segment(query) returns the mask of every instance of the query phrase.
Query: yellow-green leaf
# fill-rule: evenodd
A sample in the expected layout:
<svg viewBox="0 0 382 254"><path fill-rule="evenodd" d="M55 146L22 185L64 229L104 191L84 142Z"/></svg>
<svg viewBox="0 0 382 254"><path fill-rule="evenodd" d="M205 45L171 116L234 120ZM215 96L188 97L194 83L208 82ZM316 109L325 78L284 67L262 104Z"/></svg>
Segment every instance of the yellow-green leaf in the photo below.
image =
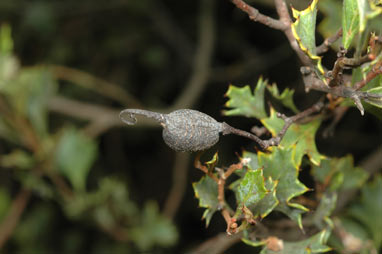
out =
<svg viewBox="0 0 382 254"><path fill-rule="evenodd" d="M316 26L317 6L318 0L314 0L305 10L299 11L293 8L292 7L293 17L297 20L291 25L292 31L294 36L298 42L301 49L306 55L314 61L317 68L321 74L325 73L321 64L321 57L317 56L316 51L316 41L315 36Z"/></svg>
<svg viewBox="0 0 382 254"><path fill-rule="evenodd" d="M295 123L290 126L282 140L280 146L287 148L295 147L295 152L293 155L293 160L296 166L300 166L302 158L306 153L313 164L318 165L324 156L319 153L316 146L315 141L315 134L321 123L321 119L317 119L310 122L306 124L299 124ZM262 122L267 129L275 136L280 132L283 127L284 123L283 119L277 117L276 112L271 107L270 117L263 119Z"/></svg>
<svg viewBox="0 0 382 254"><path fill-rule="evenodd" d="M342 39L343 46L347 49L348 49L352 42L352 41L355 36L359 31L360 19L360 15L357 0L344 0L343 4L342 19L343 36Z"/></svg>

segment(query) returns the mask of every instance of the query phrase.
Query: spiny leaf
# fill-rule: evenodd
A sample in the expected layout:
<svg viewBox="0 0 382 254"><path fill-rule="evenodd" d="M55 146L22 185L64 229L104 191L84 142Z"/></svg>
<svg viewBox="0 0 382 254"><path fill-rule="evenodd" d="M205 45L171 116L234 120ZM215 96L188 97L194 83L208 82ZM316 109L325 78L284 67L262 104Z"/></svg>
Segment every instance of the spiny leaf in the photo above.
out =
<svg viewBox="0 0 382 254"><path fill-rule="evenodd" d="M358 167L354 167L353 157L351 155L347 155L347 156L339 158L327 158L321 161L321 163L319 166L313 165L312 171L313 175L319 182L329 184L329 188L331 191L352 189L355 188L359 188L365 182L368 177L367 172L362 169Z"/></svg>
<svg viewBox="0 0 382 254"><path fill-rule="evenodd" d="M261 119L267 117L264 104L264 91L267 84L267 81L260 78L257 84L253 95L248 85L241 88L230 85L226 95L229 99L226 103L225 106L232 109L224 111L224 114L228 116L239 115Z"/></svg>
<svg viewBox="0 0 382 254"><path fill-rule="evenodd" d="M317 68L321 74L325 73L321 64L321 57L317 56L316 51L316 45L315 34L316 26L317 4L318 0L313 0L309 7L302 11L299 11L293 8L292 7L293 17L297 20L291 25L292 31L294 36L298 42L301 49L310 58L315 62Z"/></svg>
<svg viewBox="0 0 382 254"><path fill-rule="evenodd" d="M259 253L262 254L292 254L290 253L297 254L307 254L322 253L327 252L332 249L326 245L327 240L330 235L330 231L324 230L305 240L296 242L283 242L281 250L277 251L270 250L267 246Z"/></svg>
<svg viewBox="0 0 382 254"><path fill-rule="evenodd" d="M208 226L213 214L217 211L219 205L218 196L218 186L216 182L211 178L207 176L203 176L200 180L201 181L193 183L193 186L196 198L199 199L199 206L202 207L206 208L202 218L206 219L206 226Z"/></svg>
<svg viewBox="0 0 382 254"><path fill-rule="evenodd" d="M76 191L84 191L86 186L86 182L88 173L93 163L96 158L97 152L97 145L94 140L90 139L79 131L73 128L65 130L60 139L57 145L55 156L55 161L57 169L64 175L67 177Z"/></svg>
<svg viewBox="0 0 382 254"><path fill-rule="evenodd" d="M311 162L316 165L318 165L323 157L317 150L315 142L315 134L321 123L321 119L317 119L310 122L306 124L299 124L295 123L290 126L282 140L280 146L287 148L295 147L293 156L293 160L296 166L300 166L302 158L306 153L307 154ZM276 116L276 113L272 107L270 117L263 119L262 118L262 122L267 129L275 136L280 132L284 124L284 120Z"/></svg>
<svg viewBox="0 0 382 254"><path fill-rule="evenodd" d="M280 203L279 203L278 207L281 206L292 207L304 211L307 209L298 204L291 203L290 201L291 199L304 193L309 189L298 180L298 169L293 161L293 155L295 152L295 148L288 149L280 147L273 147L271 153L266 153L258 152L258 159L259 163L263 168L263 172L265 177L271 177L275 180L278 180L278 184L276 188L276 196ZM285 209L281 210L289 216L292 216L292 211L288 211ZM295 219L301 217L298 216L293 218Z"/></svg>
<svg viewBox="0 0 382 254"><path fill-rule="evenodd" d="M336 206L337 199L337 195L336 191L331 193L326 193L322 196L318 207L314 213L313 218L314 223L320 228L324 228L325 226L322 222L326 222L332 229L334 225L332 221L329 217L334 210Z"/></svg>
<svg viewBox="0 0 382 254"><path fill-rule="evenodd" d="M344 48L348 49L351 44L354 37L359 31L360 14L359 11L357 0L344 0L343 2L342 23L343 32L342 41Z"/></svg>
<svg viewBox="0 0 382 254"><path fill-rule="evenodd" d="M248 207L255 204L261 200L265 195L267 191L264 185L264 181L262 169L257 169L255 170L248 170L243 178L240 182L240 184L237 189L237 200L240 206L244 206Z"/></svg>
<svg viewBox="0 0 382 254"><path fill-rule="evenodd" d="M216 165L218 161L218 153L216 152L211 160L206 162L205 163L207 167L209 172L212 172L215 168Z"/></svg>
<svg viewBox="0 0 382 254"><path fill-rule="evenodd" d="M378 250L382 245L382 230L381 232L382 224L381 216L382 212L382 175L377 175L372 182L364 186L361 190L361 197L359 202L355 203L349 208L349 212L352 216L361 221L363 225L367 228L374 243Z"/></svg>
<svg viewBox="0 0 382 254"><path fill-rule="evenodd" d="M268 91L272 94L272 96L279 100L284 106L290 109L295 113L299 112L298 111L293 101L294 90L289 90L291 89L287 88L280 94L276 84L271 85L273 86L267 86Z"/></svg>

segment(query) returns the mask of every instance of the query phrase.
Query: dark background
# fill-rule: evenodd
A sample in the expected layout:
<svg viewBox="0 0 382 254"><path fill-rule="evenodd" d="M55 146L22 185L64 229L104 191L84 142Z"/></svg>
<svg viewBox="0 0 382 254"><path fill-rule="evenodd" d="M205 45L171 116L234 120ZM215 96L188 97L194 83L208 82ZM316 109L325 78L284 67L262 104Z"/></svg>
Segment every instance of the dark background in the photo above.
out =
<svg viewBox="0 0 382 254"><path fill-rule="evenodd" d="M4 0L0 4L0 21L11 24L16 54L23 66L30 66L46 64L62 65L81 70L120 86L137 100L143 108L167 109L183 91L195 68L193 59L198 43L200 1L148 0L134 1L130 0L38 1ZM215 1L213 9L214 31L213 53L207 81L200 96L193 102L192 107L240 129L250 130L252 126L261 124L256 120L237 117L224 117L221 112L227 99L223 96L231 83L237 86L250 85L253 89L260 76L277 84L280 90L288 87L296 90L295 103L300 110L314 103L320 95L317 91L305 94L299 71L299 62L283 34L248 19L247 15L238 10L228 1ZM161 128L141 126L139 120L136 127L121 126L109 128L98 135L99 155L90 173L88 184L89 189L95 188L97 180L101 177L115 175L126 180L131 198L141 206L148 200L156 200L163 209L172 184L175 153L166 146L161 137ZM333 137L323 138L321 133L329 123L325 121L317 136L318 149L323 155L340 156L352 153L357 164L381 143L381 122L369 113L362 117L356 109L352 108L346 114L337 127ZM219 214L214 216L209 227L201 220L203 209L199 208L192 189L192 182L198 181L203 174L192 167L193 154L188 164L185 194L173 219L179 232L179 243L170 250L157 249L158 253L168 252L179 253L194 247L218 233L225 231L225 222ZM202 157L207 161L215 151L219 151L220 166L229 165L238 160L237 155L244 149L254 150L250 140L228 135ZM60 238L70 229L85 235L82 245L85 252L101 237L109 238L86 225L68 221L56 206L56 234L51 240ZM59 94L82 102L120 110L126 106L98 94L73 86L67 85L62 80L59 90ZM52 113L50 120L53 129L66 121L72 121L81 126L84 122L73 117ZM271 1L249 1L264 14L277 17ZM225 252L252 251L250 247L239 244ZM324 62L327 68L332 68L335 52L329 52ZM293 6L298 9L306 8L308 1L294 1ZM309 185L309 174L304 173L301 180ZM322 37L318 34L318 42L322 42ZM33 202L39 202L37 197Z"/></svg>

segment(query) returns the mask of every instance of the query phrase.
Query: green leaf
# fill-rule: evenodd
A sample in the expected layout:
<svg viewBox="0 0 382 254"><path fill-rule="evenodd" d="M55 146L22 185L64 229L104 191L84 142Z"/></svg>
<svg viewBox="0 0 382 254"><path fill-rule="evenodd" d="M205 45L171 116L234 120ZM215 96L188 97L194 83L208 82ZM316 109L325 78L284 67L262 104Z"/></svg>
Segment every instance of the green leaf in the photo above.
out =
<svg viewBox="0 0 382 254"><path fill-rule="evenodd" d="M5 23L0 26L0 55L8 55L12 54L13 48L13 42L11 32L11 28L9 24L8 24Z"/></svg>
<svg viewBox="0 0 382 254"><path fill-rule="evenodd" d="M255 170L248 170L244 177L240 182L240 184L237 189L237 200L240 206L244 206L248 207L255 204L261 200L265 195L267 191L264 185L264 181L262 169L257 169Z"/></svg>
<svg viewBox="0 0 382 254"><path fill-rule="evenodd" d="M368 177L368 173L361 168L357 167L354 167L353 157L351 155L347 155L347 156L339 158L327 158L321 161L321 163L319 166L315 165L312 168L312 173L315 178L322 183L326 183L329 179L329 188L331 191L342 190L346 190L350 189L359 188L366 181Z"/></svg>
<svg viewBox="0 0 382 254"><path fill-rule="evenodd" d="M299 112L298 111L293 101L294 90L290 90L289 88L284 89L280 96L280 94L276 84L272 84L272 86L267 86L267 88L272 95L274 97L278 100L286 107L290 109L295 113Z"/></svg>
<svg viewBox="0 0 382 254"><path fill-rule="evenodd" d="M295 152L295 148L287 149L279 147L273 147L271 153L266 153L258 152L258 159L259 163L263 168L263 173L266 178L270 177L278 182L276 189L276 196L279 201L278 207L277 208L281 207L281 211L283 212L298 222L299 222L300 215L295 213L291 207L303 211L308 210L301 205L289 202L291 199L304 193L309 189L298 180L298 168L293 161L293 155Z"/></svg>
<svg viewBox="0 0 382 254"><path fill-rule="evenodd" d="M193 186L196 198L199 199L199 206L202 207L206 208L206 209L203 215L203 219L206 219L206 226L208 227L209 224L213 214L217 211L219 205L218 196L218 186L216 182L211 178L207 176L203 176L200 180L201 181L193 183Z"/></svg>
<svg viewBox="0 0 382 254"><path fill-rule="evenodd" d="M65 130L58 142L56 150L55 157L56 166L59 171L60 172L67 177L76 191L84 191L86 186L86 181L88 173L97 155L97 145L94 140L90 139L79 131L73 128L70 128Z"/></svg>
<svg viewBox="0 0 382 254"><path fill-rule="evenodd" d="M8 98L15 113L28 118L34 128L40 136L47 135L48 127L47 119L48 115L47 105L48 101L56 91L57 85L51 73L45 68L32 68L28 69L23 69L16 78L1 84L0 82L0 91L4 93Z"/></svg>
<svg viewBox="0 0 382 254"><path fill-rule="evenodd" d="M132 240L138 247L142 251L146 251L150 249L156 245L167 247L174 245L176 242L178 237L177 232L175 227L168 218L164 217L160 212L158 207L156 203L151 201L152 202L147 202L144 208L140 219L140 223L135 227L131 228L129 231L129 236Z"/></svg>
<svg viewBox="0 0 382 254"><path fill-rule="evenodd" d="M324 230L312 236L308 239L296 242L283 242L283 248L279 251L274 251L270 250L267 246L259 253L262 254L292 254L290 253L297 254L307 254L322 253L327 252L332 249L326 245L327 240L330 235L330 231Z"/></svg>
<svg viewBox="0 0 382 254"><path fill-rule="evenodd" d="M25 152L26 151L16 149L9 154L5 154L1 156L0 164L2 167L11 168L26 169L30 169L34 166L35 162L35 160L30 154Z"/></svg>
<svg viewBox="0 0 382 254"><path fill-rule="evenodd" d="M267 84L267 81L260 78L257 84L253 95L248 85L241 88L230 85L226 95L229 99L225 105L225 106L231 109L224 111L224 114L228 116L239 115L249 117L254 117L260 119L267 117L264 104L264 91Z"/></svg>
<svg viewBox="0 0 382 254"><path fill-rule="evenodd" d="M370 104L380 108L382 108L382 86L368 90L367 92L372 95L376 95L378 97L370 97L364 100Z"/></svg>
<svg viewBox="0 0 382 254"><path fill-rule="evenodd" d="M307 56L313 60L317 68L321 74L325 73L321 64L321 57L316 55L316 42L315 35L316 27L317 5L318 0L313 0L309 7L302 11L299 11L293 8L292 7L293 16L296 20L291 26L293 34L298 43L301 49Z"/></svg>
<svg viewBox="0 0 382 254"><path fill-rule="evenodd" d="M295 123L290 126L282 140L280 144L281 147L290 148L295 147L295 152L293 155L293 160L296 166L300 166L302 158L305 154L307 154L311 162L316 165L319 165L322 158L325 158L317 150L315 142L315 134L321 123L321 119L317 119L310 122L306 124L299 124ZM284 120L277 117L276 113L272 107L270 117L262 120L262 122L267 129L275 136L280 132L284 125Z"/></svg>
<svg viewBox="0 0 382 254"><path fill-rule="evenodd" d="M314 213L313 218L314 223L318 226L317 227L321 229L325 227L326 226L322 223L325 222L333 229L334 225L332 221L329 217L334 210L336 206L337 198L337 193L333 192L334 193L325 193L321 198L319 205Z"/></svg>
<svg viewBox="0 0 382 254"><path fill-rule="evenodd" d="M262 199L258 202L255 204L248 207L251 211L255 218L259 216L262 219L266 217L269 213L273 211L279 203L279 202L276 195L276 186L277 188L278 181L273 181L271 177L267 177L269 178L265 181L265 187L267 191L263 199Z"/></svg>
<svg viewBox="0 0 382 254"><path fill-rule="evenodd" d="M359 31L360 14L359 12L357 0L345 0L343 1L342 22L343 34L342 38L342 42L345 49L348 49L351 44L353 39L355 36Z"/></svg>
<svg viewBox="0 0 382 254"><path fill-rule="evenodd" d="M382 224L381 216L382 212L382 175L377 175L372 182L364 186L361 190L361 197L359 202L353 204L349 209L350 215L357 219L367 228L370 235L377 249L379 249L382 245L382 230L381 232Z"/></svg>

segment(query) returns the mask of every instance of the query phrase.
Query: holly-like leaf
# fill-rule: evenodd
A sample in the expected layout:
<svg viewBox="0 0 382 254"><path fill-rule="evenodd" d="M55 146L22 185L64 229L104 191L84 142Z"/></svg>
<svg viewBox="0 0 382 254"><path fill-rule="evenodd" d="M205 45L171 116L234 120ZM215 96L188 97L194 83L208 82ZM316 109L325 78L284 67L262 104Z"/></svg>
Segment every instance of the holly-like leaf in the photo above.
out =
<svg viewBox="0 0 382 254"><path fill-rule="evenodd" d="M55 160L57 169L64 175L68 178L72 185L75 190L80 191L84 191L86 186L86 181L88 173L93 163L96 158L97 152L97 145L94 141L83 134L79 131L73 128L65 130L60 139L57 145L55 156Z"/></svg>
<svg viewBox="0 0 382 254"><path fill-rule="evenodd" d="M318 207L314 213L313 218L314 223L320 228L324 228L325 226L322 222L326 222L332 229L334 225L332 221L329 217L334 210L336 206L337 198L337 194L336 192L332 192L330 193L326 193L322 196Z"/></svg>
<svg viewBox="0 0 382 254"><path fill-rule="evenodd" d="M295 123L290 126L282 140L280 146L287 148L295 147L295 152L293 155L293 160L296 166L300 166L302 158L306 153L307 154L311 162L316 165L319 165L322 158L325 158L317 150L315 142L315 134L321 123L321 119L317 119L310 122L306 124L299 124ZM262 120L262 122L267 129L275 136L280 132L284 124L284 120L276 116L276 112L271 107L271 112L270 117Z"/></svg>
<svg viewBox="0 0 382 254"><path fill-rule="evenodd" d="M343 34L342 38L342 42L345 49L348 49L351 44L353 39L358 32L359 32L359 28L360 16L357 0L345 0L343 1L342 22Z"/></svg>
<svg viewBox="0 0 382 254"><path fill-rule="evenodd" d="M271 85L273 86L267 86L268 91L272 94L272 96L276 98L278 100L286 107L290 109L295 113L299 112L298 111L293 101L294 90L287 88L280 94L276 84Z"/></svg>
<svg viewBox="0 0 382 254"><path fill-rule="evenodd" d="M216 165L218 161L218 153L216 152L213 157L210 161L205 162L205 166L206 165L209 172L212 172L215 168Z"/></svg>
<svg viewBox="0 0 382 254"><path fill-rule="evenodd" d="M288 149L280 147L273 147L271 153L266 153L258 152L258 159L259 163L263 168L263 173L266 178L270 177L278 182L276 189L276 196L279 202L277 209L281 208L282 213L283 212L299 223L300 214L296 215L295 209L304 211L308 210L301 205L289 202L291 199L304 193L309 189L298 180L298 169L293 160L293 156L295 153L295 148ZM283 207L290 208L288 209L283 209Z"/></svg>
<svg viewBox="0 0 382 254"><path fill-rule="evenodd" d="M364 186L361 190L361 197L359 202L353 204L349 209L350 215L357 219L367 228L370 235L377 249L379 249L382 245L382 230L381 232L382 224L381 216L382 212L382 175L377 175L372 182Z"/></svg>
<svg viewBox="0 0 382 254"><path fill-rule="evenodd" d="M217 210L219 205L218 196L218 186L216 182L211 178L207 176L203 176L200 180L201 181L193 183L193 186L196 198L199 199L199 206L202 207L206 208L205 213L204 211L203 217L206 221L207 228L213 215Z"/></svg>
<svg viewBox="0 0 382 254"><path fill-rule="evenodd" d="M314 61L317 68L321 74L325 73L321 64L321 57L316 55L316 43L315 36L316 24L317 8L317 4L318 0L313 0L309 7L302 11L299 11L293 8L292 7L293 16L296 20L291 26L293 34L295 38L299 44L299 46L304 53L310 58Z"/></svg>
<svg viewBox="0 0 382 254"><path fill-rule="evenodd" d="M238 206L244 206L248 207L253 205L260 201L265 195L267 191L264 185L264 181L262 169L258 169L254 170L248 170L242 180L241 180L236 192L237 194L237 200L240 205Z"/></svg>
<svg viewBox="0 0 382 254"><path fill-rule="evenodd" d="M297 254L307 254L322 253L327 252L332 249L326 245L327 240L330 235L330 231L324 230L314 235L307 239L302 241L294 242L283 242L279 250L272 250L272 247L267 245L264 248L259 254L292 254L290 253Z"/></svg>
<svg viewBox="0 0 382 254"><path fill-rule="evenodd" d="M331 191L352 189L355 188L359 188L366 181L368 177L368 173L361 168L357 167L354 167L353 157L350 155L340 158L327 158L321 161L321 164L318 166L313 166L312 171L313 175L319 182L323 183L328 184Z"/></svg>
<svg viewBox="0 0 382 254"><path fill-rule="evenodd" d="M264 104L264 91L267 84L267 81L260 78L257 84L253 95L250 88L248 85L243 87L236 87L231 84L225 96L229 98L225 105L227 107L231 109L225 110L224 114L228 116L239 115L249 117L254 117L260 119L267 117Z"/></svg>
<svg viewBox="0 0 382 254"><path fill-rule="evenodd" d="M167 247L172 245L176 243L178 236L175 226L171 222L170 220L162 215L161 214L158 207L156 203L152 202L148 202L145 206L138 225L130 229L129 230L129 236L138 247L141 251L146 251L156 245Z"/></svg>

